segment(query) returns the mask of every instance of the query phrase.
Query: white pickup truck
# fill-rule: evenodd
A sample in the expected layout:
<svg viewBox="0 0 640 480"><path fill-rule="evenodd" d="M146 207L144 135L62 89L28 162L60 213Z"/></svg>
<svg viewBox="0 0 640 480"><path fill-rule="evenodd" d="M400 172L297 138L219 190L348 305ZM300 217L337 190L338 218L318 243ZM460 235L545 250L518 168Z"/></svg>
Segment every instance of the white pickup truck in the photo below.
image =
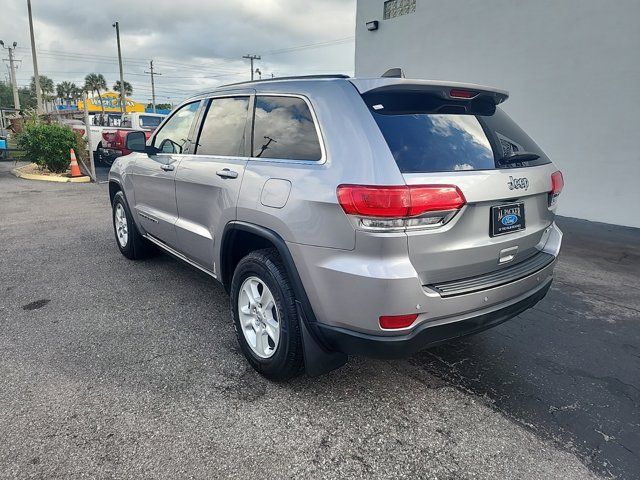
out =
<svg viewBox="0 0 640 480"><path fill-rule="evenodd" d="M92 146L94 150L94 161L104 163L110 165L116 157L105 152L103 143L104 141L103 133L118 130L132 130L153 131L162 121L167 116L162 114L135 112L126 114L123 119L119 113L110 113L105 115L99 114L91 115L91 124L90 129ZM81 132L86 139L85 124L78 124L71 127Z"/></svg>

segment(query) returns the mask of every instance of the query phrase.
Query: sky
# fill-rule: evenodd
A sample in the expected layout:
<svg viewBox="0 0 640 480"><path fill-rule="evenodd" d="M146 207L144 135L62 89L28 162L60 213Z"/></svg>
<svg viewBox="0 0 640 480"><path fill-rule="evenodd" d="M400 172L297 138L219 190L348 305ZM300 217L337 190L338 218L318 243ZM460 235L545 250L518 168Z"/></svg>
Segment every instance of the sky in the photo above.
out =
<svg viewBox="0 0 640 480"><path fill-rule="evenodd" d="M81 85L87 73L103 73L110 89L119 78L116 37L112 23L119 21L124 65L124 79L133 85L133 99L145 103L151 99L150 75L143 73L149 70L149 61L153 59L155 71L162 74L155 77L157 103L176 103L201 90L221 84L243 81L250 78L249 61L241 58L248 53L262 56L255 64L264 77L308 74L339 73L354 74L355 0L146 0L74 1L32 0L39 74L51 77L56 83L66 80ZM2 14L0 18L0 38L7 45L18 42L14 55L20 62L17 72L18 86L27 86L33 73L26 0L2 0ZM8 79L8 69L2 66L0 79ZM5 49L2 58L8 58Z"/></svg>

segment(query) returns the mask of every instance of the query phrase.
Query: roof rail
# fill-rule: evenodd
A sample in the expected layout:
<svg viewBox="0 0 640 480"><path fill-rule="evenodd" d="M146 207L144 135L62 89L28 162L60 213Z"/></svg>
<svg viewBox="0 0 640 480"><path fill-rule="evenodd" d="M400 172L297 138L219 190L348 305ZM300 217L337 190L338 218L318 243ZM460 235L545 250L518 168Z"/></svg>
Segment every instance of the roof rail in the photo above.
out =
<svg viewBox="0 0 640 480"><path fill-rule="evenodd" d="M260 83L273 81L286 80L293 80L316 79L329 79L333 78L337 79L342 78L342 79L351 78L347 75L343 74L321 74L319 75L312 75L290 76L269 78L256 80L252 80L221 85L215 88L217 88L256 83Z"/></svg>

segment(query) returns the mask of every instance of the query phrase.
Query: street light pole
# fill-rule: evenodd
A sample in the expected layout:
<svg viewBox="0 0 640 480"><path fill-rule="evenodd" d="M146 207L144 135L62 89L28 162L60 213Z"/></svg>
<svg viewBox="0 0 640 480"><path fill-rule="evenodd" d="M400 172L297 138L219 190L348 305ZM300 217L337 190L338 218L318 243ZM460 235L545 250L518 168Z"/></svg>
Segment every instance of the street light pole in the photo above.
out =
<svg viewBox="0 0 640 480"><path fill-rule="evenodd" d="M31 1L27 0L30 34L32 57L33 62L34 78L35 88L36 92L37 104L38 113L43 113L44 109L38 69L35 41L33 25L32 14Z"/></svg>
<svg viewBox="0 0 640 480"><path fill-rule="evenodd" d="M120 100L122 119L126 112L126 99L124 94L125 90L124 85L123 66L121 53L121 49L119 29L119 22L117 21L112 25L116 28L117 45L119 65L120 79Z"/></svg>
<svg viewBox="0 0 640 480"><path fill-rule="evenodd" d="M20 102L18 93L17 82L14 59L13 54L15 47L17 46L17 42L13 42L13 46L5 47L4 42L0 39L0 45L8 50L9 59L10 67L10 81L12 86L12 90L14 103L14 108L20 111Z"/></svg>

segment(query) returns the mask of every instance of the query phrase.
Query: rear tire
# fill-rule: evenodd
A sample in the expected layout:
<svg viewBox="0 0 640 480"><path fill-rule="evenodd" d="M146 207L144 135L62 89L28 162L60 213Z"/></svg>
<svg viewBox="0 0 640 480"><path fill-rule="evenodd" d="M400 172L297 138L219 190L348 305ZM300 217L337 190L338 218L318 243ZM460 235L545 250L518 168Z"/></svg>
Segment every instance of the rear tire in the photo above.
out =
<svg viewBox="0 0 640 480"><path fill-rule="evenodd" d="M295 297L284 266L275 248L252 251L238 263L233 276L231 287L230 303L236 335L242 351L253 368L267 378L278 381L288 380L302 373L304 364L300 326L295 303Z"/></svg>
<svg viewBox="0 0 640 480"><path fill-rule="evenodd" d="M134 222L124 195L122 191L118 191L114 196L112 204L112 216L114 231L116 242L121 253L126 257L132 260L147 258L157 251L154 246L140 234Z"/></svg>

